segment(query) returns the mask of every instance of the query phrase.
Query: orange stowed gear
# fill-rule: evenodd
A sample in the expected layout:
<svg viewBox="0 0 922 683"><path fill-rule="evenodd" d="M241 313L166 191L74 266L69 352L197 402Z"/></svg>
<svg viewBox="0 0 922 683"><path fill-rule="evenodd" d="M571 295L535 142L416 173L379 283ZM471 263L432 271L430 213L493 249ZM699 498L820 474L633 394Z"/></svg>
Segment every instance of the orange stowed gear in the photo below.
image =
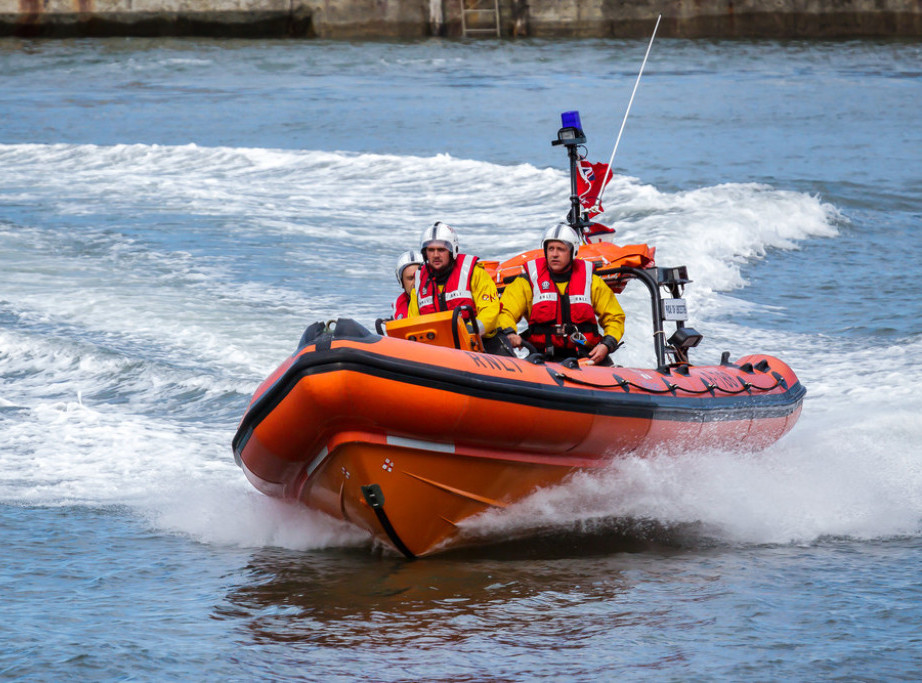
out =
<svg viewBox="0 0 922 683"><path fill-rule="evenodd" d="M433 277L429 266L425 265L417 271L415 289L417 297L419 314L424 315L441 311L451 310L462 305L467 305L476 310L475 304L472 292L472 279L478 258L465 254L458 254L452 266L452 270L442 291L439 291L438 284Z"/></svg>
<svg viewBox="0 0 922 683"><path fill-rule="evenodd" d="M408 317L408 312L410 301L410 295L405 292L401 292L394 301L393 306L393 319L398 320L404 319Z"/></svg>
<svg viewBox="0 0 922 683"><path fill-rule="evenodd" d="M533 293L531 309L528 320L529 326L522 336L540 348L552 348L575 350L587 352L601 342L602 338L598 331L598 320L592 305L592 264L579 259L573 259L571 273L565 290L562 295L553 279L544 257L527 262L526 269Z"/></svg>

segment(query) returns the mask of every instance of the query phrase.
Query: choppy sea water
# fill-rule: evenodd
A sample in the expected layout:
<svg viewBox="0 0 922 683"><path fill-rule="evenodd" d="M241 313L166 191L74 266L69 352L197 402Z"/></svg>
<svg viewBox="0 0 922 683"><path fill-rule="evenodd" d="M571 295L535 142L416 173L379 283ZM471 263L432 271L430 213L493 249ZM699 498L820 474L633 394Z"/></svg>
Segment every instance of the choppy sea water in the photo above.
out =
<svg viewBox="0 0 922 683"><path fill-rule="evenodd" d="M372 548L361 533L256 493L233 463L229 442L253 388L294 348L306 324L345 315L371 326L397 293L392 262L436 218L457 226L465 251L499 259L530 247L568 209L565 158L550 145L563 110L580 109L593 160L608 159L645 49L645 41L344 43L105 40L48 42L0 41L0 592L0 676L6 679L562 680L918 679L920 664L922 496L919 303L914 295L922 248L921 44L908 42L781 43L657 41L616 157L605 217L623 243L652 243L661 265L687 264L695 282L687 292L693 325L707 337L692 358L703 363L756 351L777 355L792 365L810 392L795 430L761 455L700 451L619 462L612 472L540 493L506 514L477 520L478 529L512 541L410 563ZM621 296L629 317L622 365L651 363L643 292Z"/></svg>

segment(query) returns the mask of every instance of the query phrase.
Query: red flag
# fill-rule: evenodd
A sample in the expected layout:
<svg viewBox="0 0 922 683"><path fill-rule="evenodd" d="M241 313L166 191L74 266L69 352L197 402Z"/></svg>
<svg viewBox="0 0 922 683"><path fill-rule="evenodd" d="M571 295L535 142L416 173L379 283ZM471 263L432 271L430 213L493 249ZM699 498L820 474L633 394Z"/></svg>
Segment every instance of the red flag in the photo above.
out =
<svg viewBox="0 0 922 683"><path fill-rule="evenodd" d="M605 186L611 179L613 174L608 164L602 163L591 163L582 159L578 164L577 185L577 191L580 203L584 209L588 209L588 218L593 218L604 211L598 200L600 194Z"/></svg>

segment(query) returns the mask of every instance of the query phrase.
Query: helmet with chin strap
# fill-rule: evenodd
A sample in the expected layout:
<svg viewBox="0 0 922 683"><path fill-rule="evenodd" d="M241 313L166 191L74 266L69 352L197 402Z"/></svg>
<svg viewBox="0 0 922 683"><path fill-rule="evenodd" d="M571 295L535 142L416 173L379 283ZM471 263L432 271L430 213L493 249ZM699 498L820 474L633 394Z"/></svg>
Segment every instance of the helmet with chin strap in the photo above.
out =
<svg viewBox="0 0 922 683"><path fill-rule="evenodd" d="M420 242L420 248L424 257L426 257L426 247L442 247L448 249L451 254L452 258L457 258L459 251L459 244L457 235L452 227L443 222L437 221L434 225L424 230Z"/></svg>
<svg viewBox="0 0 922 683"><path fill-rule="evenodd" d="M562 222L546 230L542 239L542 247L546 256L548 242L555 241L563 242L569 246L571 251L571 257L575 259L579 250L580 240L577 234L569 224Z"/></svg>
<svg viewBox="0 0 922 683"><path fill-rule="evenodd" d="M402 275L404 270L411 265L422 265L424 261L422 254L415 250L409 250L402 253L397 260L397 265L395 270L398 282L402 284Z"/></svg>

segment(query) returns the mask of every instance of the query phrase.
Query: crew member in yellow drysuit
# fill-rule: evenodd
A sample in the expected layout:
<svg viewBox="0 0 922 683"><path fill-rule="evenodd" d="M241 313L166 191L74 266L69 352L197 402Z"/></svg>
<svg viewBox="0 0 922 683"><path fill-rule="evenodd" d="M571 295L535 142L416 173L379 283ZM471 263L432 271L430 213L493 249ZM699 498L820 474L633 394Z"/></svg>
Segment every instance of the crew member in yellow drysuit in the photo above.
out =
<svg viewBox="0 0 922 683"><path fill-rule="evenodd" d="M438 222L423 232L420 247L425 262L417 272L414 290L411 295L408 310L408 318L440 311L451 310L461 305L468 305L475 311L480 333L484 339L485 347L490 350L495 337L495 330L501 306L496 286L476 257L459 253L458 238L454 230L445 223Z"/></svg>
<svg viewBox="0 0 922 683"><path fill-rule="evenodd" d="M592 364L610 363L607 358L618 346L624 331L625 315L614 294L600 277L593 274L591 263L575 258L579 248L579 237L569 225L561 223L546 231L542 241L545 256L526 263L526 275L518 277L504 290L498 326L514 347L521 347L524 338L553 361L574 357L587 357ZM516 323L525 316L530 326L520 335L515 333Z"/></svg>

